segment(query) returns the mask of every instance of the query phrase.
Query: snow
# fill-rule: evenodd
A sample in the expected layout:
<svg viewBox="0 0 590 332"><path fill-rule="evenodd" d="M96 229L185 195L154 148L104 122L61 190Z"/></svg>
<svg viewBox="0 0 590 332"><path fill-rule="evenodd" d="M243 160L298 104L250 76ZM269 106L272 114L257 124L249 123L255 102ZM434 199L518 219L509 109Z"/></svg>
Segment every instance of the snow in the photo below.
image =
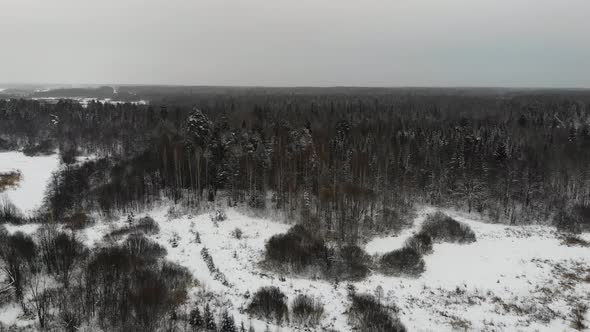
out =
<svg viewBox="0 0 590 332"><path fill-rule="evenodd" d="M442 210L452 217L469 225L477 235L477 242L470 244L435 244L433 254L425 256L426 270L418 279L388 277L374 271L366 280L352 283L359 292L374 293L376 286L381 286L385 294L382 301L400 308L399 317L410 331L505 330L571 331L571 311L576 304L590 304L590 283L572 279L571 275L578 275L581 279L590 274L590 248L563 245L554 229L541 226L510 226L488 223L475 215L468 215L450 210ZM226 211L228 219L214 224L207 213L196 216L185 216L169 220L165 207L146 212L159 223L162 232L151 237L167 249L167 259L187 267L198 281L198 285L191 289L192 303L212 293L218 300L210 304L219 312L222 307L230 310L238 325L243 321L247 327L251 323L258 330L265 330L266 322L248 318L244 310L250 301L245 294L253 294L260 286L279 286L291 302L300 293L316 297L325 305L326 313L318 329L351 330L345 313L349 304L346 281L336 284L327 281L304 279L265 271L257 264L263 259L265 242L273 235L287 231L292 226L274 220L251 217L232 209ZM426 215L437 210L433 207L420 207L413 228L401 232L398 236L379 238L367 243L367 251L376 256L402 246L406 239L418 230ZM83 232L87 245L96 246L110 230L125 225L125 218L108 224L99 223ZM225 286L211 274L201 256L202 247L207 247L216 265L230 283L229 287ZM238 226L243 232L242 239L236 239L230 234ZM283 325L281 331L299 330L295 325ZM171 240L176 235L180 236L177 247L172 247ZM196 231L200 234L201 244L194 242ZM145 214L135 214L139 218Z"/></svg>
<svg viewBox="0 0 590 332"><path fill-rule="evenodd" d="M33 97L32 100L35 100L48 103L56 103L62 100L72 100L78 102L83 107L87 107L91 102L95 102L106 103L116 105L121 104L125 104L127 103L137 105L146 105L150 103L145 100L131 101L127 101L113 100L109 98L100 99L87 97Z"/></svg>
<svg viewBox="0 0 590 332"><path fill-rule="evenodd" d="M41 224L37 223L31 223L27 224L19 225L5 224L3 225L6 230L9 234L13 234L17 232L21 232L27 235L33 235L41 226Z"/></svg>
<svg viewBox="0 0 590 332"><path fill-rule="evenodd" d="M51 177L53 171L59 167L59 159L57 154L46 156L27 156L21 152L0 152L0 172L4 172L12 170L17 170L21 172L22 178L17 188L10 188L0 194L0 198L6 198L11 201L14 205L26 214L30 214L42 204L45 192L45 188Z"/></svg>

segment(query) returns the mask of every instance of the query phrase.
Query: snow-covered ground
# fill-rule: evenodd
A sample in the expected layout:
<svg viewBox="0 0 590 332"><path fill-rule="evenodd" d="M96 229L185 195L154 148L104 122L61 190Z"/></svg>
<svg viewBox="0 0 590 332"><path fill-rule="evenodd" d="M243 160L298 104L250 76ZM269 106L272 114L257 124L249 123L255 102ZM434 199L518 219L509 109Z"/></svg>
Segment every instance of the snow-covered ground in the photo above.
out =
<svg viewBox="0 0 590 332"><path fill-rule="evenodd" d="M357 290L374 294L378 285L383 288L383 303L398 306L400 319L410 331L574 331L572 311L578 304L590 305L590 248L564 245L562 236L551 227L539 226L510 226L489 223L475 214L469 215L450 210L441 211L470 226L477 236L477 242L469 244L435 243L433 253L424 257L427 270L417 279L390 277L374 272L365 280L353 283ZM207 298L219 314L221 307L230 310L238 324L253 325L257 331L263 331L268 323L249 318L244 311L249 302L249 296L262 286L278 286L292 300L299 294L307 294L320 300L325 305L325 314L317 330L351 331L346 313L349 304L346 281L338 284L322 280L311 280L276 274L262 269L258 263L263 259L265 242L273 235L286 232L291 225L272 220L247 216L233 209L227 210L227 220L215 223L207 213L194 216L187 215L171 219L167 214L167 207L136 214L138 218L148 214L158 222L161 232L150 237L168 250L167 259L187 267L199 282L190 291L192 299L189 303ZM419 230L426 215L436 212L436 207L419 207L413 227L402 232L397 236L377 238L366 245L366 250L376 257L381 254L401 247L407 238ZM114 222L100 222L80 232L80 236L90 248L106 244L105 235L113 230L126 225L126 216ZM17 305L0 308L0 322L26 324ZM207 247L215 264L228 280L228 287L211 274L201 255L201 249ZM39 225L7 226L9 232L22 231L32 234ZM284 324L280 327L271 326L271 330L290 331L304 330L296 326ZM244 232L239 240L231 233L238 227ZM586 313L586 325L590 325L590 313ZM172 238L178 238L177 246L173 246ZM197 231L200 236L200 243L195 242ZM580 238L590 238L587 232Z"/></svg>
<svg viewBox="0 0 590 332"><path fill-rule="evenodd" d="M36 156L30 157L20 152L14 152L0 152L0 172L15 170L20 171L22 178L17 187L8 189L0 194L0 198L6 198L24 213L30 213L40 206L43 200L45 192L45 188L53 173L59 166L59 159L58 154L43 156Z"/></svg>
<svg viewBox="0 0 590 332"><path fill-rule="evenodd" d="M63 99L68 99L73 100L79 103L84 107L86 107L92 102L97 101L103 103L107 103L116 105L128 103L138 105L147 105L149 102L145 100L131 101L127 101L113 100L110 98L101 99L85 97L33 97L32 100L36 100L49 103L56 103Z"/></svg>
<svg viewBox="0 0 590 332"><path fill-rule="evenodd" d="M435 244L434 253L425 257L427 271L416 279L390 277L374 272L365 280L353 283L358 291L373 293L379 285L384 289L383 302L398 305L400 318L410 331L573 331L571 312L576 304L590 304L590 248L564 245L560 236L553 228L541 226L510 226L486 223L476 215L466 215L450 210L442 210L452 217L469 225L477 235L477 242L470 244ZM208 293L214 293L219 300L211 304L229 308L239 325L243 320L246 326L251 323L258 330L264 330L266 323L248 318L244 311L249 301L247 295L252 294L261 286L277 285L291 300L301 293L316 297L324 304L326 313L318 330L334 329L338 331L351 331L345 312L349 304L347 297L347 283L335 284L327 281L303 279L280 275L261 269L258 264L264 256L264 242L273 235L287 231L290 225L270 220L246 216L234 210L227 210L228 219L216 225L207 214L169 219L164 208L146 212L159 223L162 232L151 237L168 250L167 259L188 267L200 284L191 290L194 301ZM426 215L435 211L434 207L422 207L418 212L414 226L397 236L377 239L368 243L366 249L375 256L402 246L406 238L418 230ZM118 222L108 224L100 223L82 232L88 246L98 246L106 233L126 223L123 216ZM201 256L202 247L207 247L216 265L229 281L230 286L225 286L211 274ZM244 231L241 239L234 238L231 234L236 227ZM281 331L299 330L296 326L283 325ZM177 234L180 238L177 247L173 247L171 241ZM201 244L195 242L195 232L199 232Z"/></svg>

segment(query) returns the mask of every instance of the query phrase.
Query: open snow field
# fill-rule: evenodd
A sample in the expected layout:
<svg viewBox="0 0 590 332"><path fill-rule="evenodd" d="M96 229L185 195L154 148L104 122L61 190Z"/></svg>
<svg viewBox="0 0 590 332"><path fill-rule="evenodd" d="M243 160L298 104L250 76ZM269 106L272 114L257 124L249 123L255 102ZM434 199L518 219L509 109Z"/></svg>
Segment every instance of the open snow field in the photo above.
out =
<svg viewBox="0 0 590 332"><path fill-rule="evenodd" d="M469 215L450 210L442 211L459 221L468 224L476 234L477 242L470 244L434 244L434 253L425 256L426 271L417 279L390 277L374 272L365 280L353 283L358 292L374 293L378 285L383 288L382 302L399 307L399 319L412 331L573 331L571 314L574 307L580 304L590 304L590 248L563 244L561 235L552 228L541 226L510 226L487 223L476 215ZM261 286L277 285L291 300L301 293L316 297L324 304L325 314L317 330L351 331L346 313L349 304L346 281L338 284L326 281L295 278L262 270L258 264L263 258L265 241L275 234L286 232L292 225L271 220L247 216L233 209L227 210L227 220L215 223L208 214L168 218L166 207L135 215L139 217L149 215L157 221L161 229L160 233L150 237L168 249L167 259L187 267L198 281L190 291L192 300L207 299L218 314L221 307L228 308L235 318L237 324L253 325L257 331L263 331L268 323L248 318L244 311L251 295ZM438 210L432 207L421 207L418 211L414 226L395 236L374 239L365 245L367 252L376 256L401 247L406 239L419 229L426 216ZM126 216L114 222L100 222L80 232L81 237L89 247L107 245L105 235L126 224ZM215 264L225 276L230 285L225 285L210 272L201 255L201 249L207 247ZM8 324L22 319L18 307L1 308L0 321ZM35 232L35 225L6 227L11 232L19 230L29 233ZM270 326L271 331L296 331L301 329L293 325ZM232 232L236 227L244 231L241 239L233 238ZM197 231L202 243L195 242ZM583 234L583 238L590 238L590 234Z"/></svg>
<svg viewBox="0 0 590 332"><path fill-rule="evenodd" d="M466 215L450 210L442 210L452 217L469 225L477 235L477 242L470 244L434 244L434 254L425 256L426 272L416 279L390 277L374 272L365 280L353 283L358 291L374 294L378 285L384 289L382 301L399 307L401 320L410 331L454 331L459 330L484 331L571 331L572 309L576 304L590 304L590 248L563 245L561 237L553 228L541 226L510 226L486 223L474 215ZM186 216L169 220L163 208L147 213L160 223L161 233L152 237L168 250L168 259L188 267L200 284L192 290L193 294L213 293L218 297L217 306L230 307L238 324L243 320L247 325L250 321L243 312L248 303L248 296L262 286L276 285L292 300L299 292L314 296L323 302L326 313L318 330L334 329L340 331L350 330L345 313L348 305L346 281L337 285L328 281L303 279L280 275L260 269L258 264L263 258L265 241L273 235L287 231L290 225L269 220L245 216L234 210L227 211L228 219L216 225L207 214L192 217ZM374 256L402 247L406 238L418 230L425 216L436 211L434 207L424 207L419 210L413 227L396 236L375 239L366 245L366 250ZM108 231L124 225L125 217L113 224L99 224L83 232L89 246L98 245ZM216 265L229 281L230 286L225 286L210 273L200 254L203 247L207 247ZM242 239L236 239L230 234L238 226L243 232ZM258 329L264 329L267 323L254 320L252 324ZM171 241L176 236L180 237L177 247L173 247ZM282 326L282 331L297 330L295 326ZM199 232L201 244L195 242L195 232Z"/></svg>
<svg viewBox="0 0 590 332"><path fill-rule="evenodd" d="M46 156L35 156L31 157L27 156L21 152L0 152L0 172L4 172L14 170L20 171L22 178L17 187L10 188L0 194L0 199L6 198L24 213L31 213L40 206L43 200L45 192L45 188L51 177L53 172L59 167L59 159L58 154Z"/></svg>

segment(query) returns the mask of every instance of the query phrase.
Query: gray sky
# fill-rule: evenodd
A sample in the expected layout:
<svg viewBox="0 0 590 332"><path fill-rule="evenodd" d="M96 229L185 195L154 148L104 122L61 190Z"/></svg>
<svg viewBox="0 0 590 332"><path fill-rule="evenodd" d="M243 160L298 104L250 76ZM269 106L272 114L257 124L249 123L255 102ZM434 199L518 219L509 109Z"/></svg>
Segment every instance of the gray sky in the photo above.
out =
<svg viewBox="0 0 590 332"><path fill-rule="evenodd" d="M509 86L532 87L590 87L590 0L159 0L0 0L0 82L39 83L100 83L291 86L300 85L328 86L337 85L364 86Z"/></svg>

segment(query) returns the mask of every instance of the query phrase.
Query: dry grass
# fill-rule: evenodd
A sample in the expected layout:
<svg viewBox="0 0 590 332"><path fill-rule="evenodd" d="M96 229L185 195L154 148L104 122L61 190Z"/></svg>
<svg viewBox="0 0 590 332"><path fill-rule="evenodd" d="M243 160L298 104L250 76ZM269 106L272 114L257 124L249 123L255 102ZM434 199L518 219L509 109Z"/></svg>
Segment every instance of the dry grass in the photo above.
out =
<svg viewBox="0 0 590 332"><path fill-rule="evenodd" d="M12 187L17 187L22 179L22 174L18 171L8 171L10 172L0 173L0 192L2 192Z"/></svg>

